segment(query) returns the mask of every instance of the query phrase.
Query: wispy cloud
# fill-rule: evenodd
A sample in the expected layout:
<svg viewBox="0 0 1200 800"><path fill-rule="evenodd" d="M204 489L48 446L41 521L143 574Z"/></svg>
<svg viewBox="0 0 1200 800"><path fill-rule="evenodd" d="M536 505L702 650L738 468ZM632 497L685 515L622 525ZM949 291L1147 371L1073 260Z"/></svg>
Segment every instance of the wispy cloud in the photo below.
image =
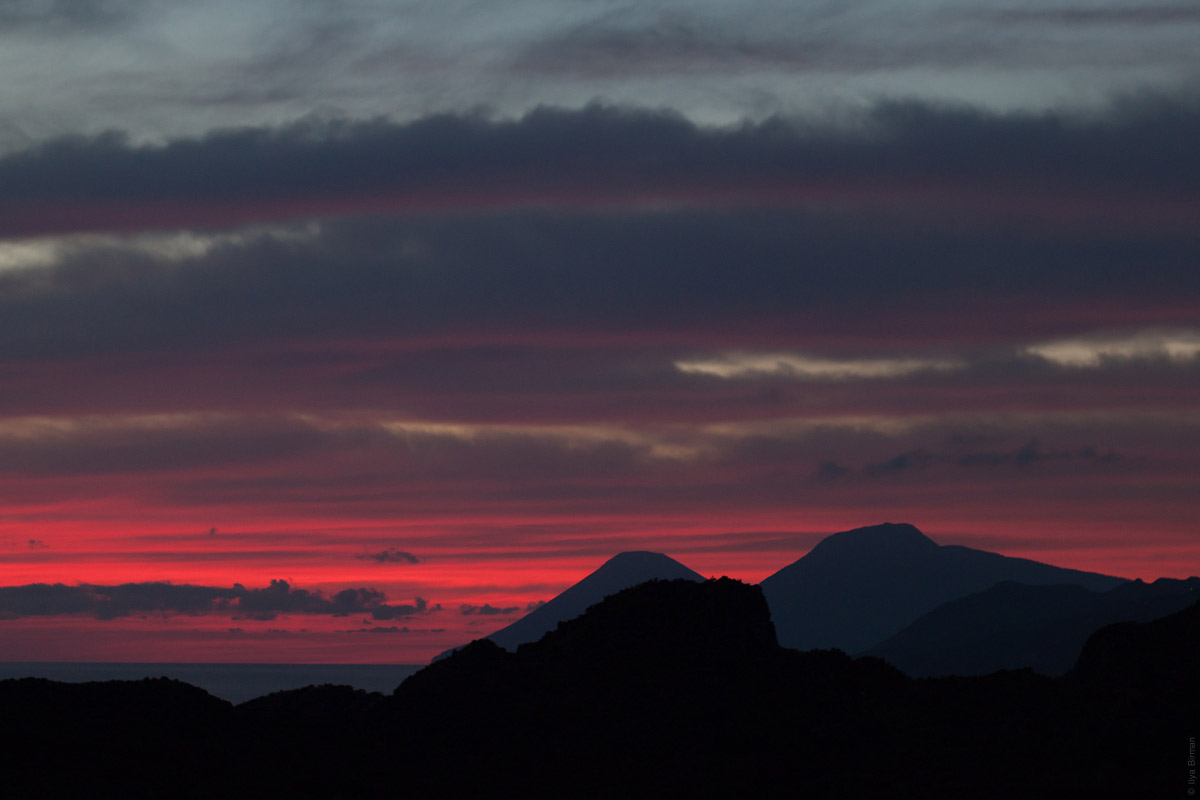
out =
<svg viewBox="0 0 1200 800"><path fill-rule="evenodd" d="M1200 332L1192 330L1173 331L1145 331L1119 336L1100 335L1060 340L1031 345L1024 351L1064 366L1079 368L1098 368L1107 362L1163 359L1179 363L1194 362L1200 353Z"/></svg>
<svg viewBox="0 0 1200 800"><path fill-rule="evenodd" d="M777 377L797 379L841 380L894 378L919 372L961 369L964 362L949 359L893 358L839 359L818 357L795 353L728 353L716 357L677 361L674 366L682 372L711 375L727 379Z"/></svg>

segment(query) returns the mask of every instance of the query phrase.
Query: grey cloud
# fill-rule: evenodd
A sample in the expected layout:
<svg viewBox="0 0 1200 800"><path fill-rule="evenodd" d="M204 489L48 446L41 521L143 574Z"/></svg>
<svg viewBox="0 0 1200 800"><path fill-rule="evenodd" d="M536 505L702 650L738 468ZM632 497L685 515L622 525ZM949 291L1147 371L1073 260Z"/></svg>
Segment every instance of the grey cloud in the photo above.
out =
<svg viewBox="0 0 1200 800"><path fill-rule="evenodd" d="M46 34L73 33L101 33L126 24L135 18L147 5L146 0L6 0L0 7L0 33Z"/></svg>
<svg viewBox="0 0 1200 800"><path fill-rule="evenodd" d="M633 11L627 9L587 21L528 43L513 59L510 66L518 73L596 78L634 78L651 74L746 74L779 73L795 77L820 73L851 74L886 69L965 66L1002 63L1024 50L1019 42L1002 43L984 33L982 26L966 32L963 15L953 16L910 6L905 10L908 25L893 25L886 40L863 34L881 23L867 3L846 3L794 6L786 13L767 16L747 12L741 7L720 15L697 10ZM1029 50L1036 63L1045 63L1051 54ZM947 26L954 26L957 36L942 36Z"/></svg>
<svg viewBox="0 0 1200 800"><path fill-rule="evenodd" d="M1200 9L1190 5L1166 4L1131 5L1089 8L1083 7L1049 7L1034 9L1010 9L988 13L988 17L1000 22L1040 25L1053 24L1068 26L1092 25L1097 26L1143 26L1193 24L1200 24Z"/></svg>

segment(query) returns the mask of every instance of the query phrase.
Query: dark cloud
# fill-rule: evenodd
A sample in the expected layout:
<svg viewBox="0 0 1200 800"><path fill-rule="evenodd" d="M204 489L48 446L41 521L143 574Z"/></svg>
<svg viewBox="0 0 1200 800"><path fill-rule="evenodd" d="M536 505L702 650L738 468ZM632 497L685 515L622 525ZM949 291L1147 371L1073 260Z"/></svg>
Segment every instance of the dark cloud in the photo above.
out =
<svg viewBox="0 0 1200 800"><path fill-rule="evenodd" d="M492 121L479 116L442 115L404 124L385 122L309 121L285 128L232 130L158 146L134 145L120 134L58 140L0 158L0 207L6 220L0 232L14 235L75 229L182 227L391 209L431 211L518 207L546 202L598 206L654 199L700 202L847 203L914 211L933 200L940 214L977 205L981 223L994 216L1041 214L1057 220L1056 205L1068 199L1098 212L1106 202L1121 212L1101 214L1120 222L1141 203L1184 203L1194 223L1199 163L1191 144L1200 134L1198 104L1162 100L1130 104L1106 118L1078 119L1050 114L998 114L909 103L882 103L854 127L822 128L781 119L729 128L704 128L670 113L593 106L579 111L540 108L515 121Z"/></svg>
<svg viewBox="0 0 1200 800"><path fill-rule="evenodd" d="M397 619L434 611L440 610L440 603L431 607L424 598L416 597L413 604L379 604L371 607L371 618L378 620Z"/></svg>
<svg viewBox="0 0 1200 800"><path fill-rule="evenodd" d="M971 469L1008 467L1022 470L1036 466L1052 463L1067 465L1112 465L1130 461L1128 457L1110 450L1102 454L1096 446L1088 445L1074 449L1052 449L1041 446L1036 440L1031 440L1018 448L1009 450L971 450L955 453L932 452L921 450L906 452L881 462L868 464L862 470L866 475L880 477L936 467L954 467ZM839 477L853 473L849 468L837 467ZM815 476L822 479L826 464L821 464Z"/></svg>
<svg viewBox="0 0 1200 800"><path fill-rule="evenodd" d="M381 634L431 633L444 633L446 628L411 628L408 626L372 626L358 629L353 629L339 630L338 633L358 633Z"/></svg>
<svg viewBox="0 0 1200 800"><path fill-rule="evenodd" d="M378 590L363 588L341 590L328 599L321 593L293 587L283 580L273 580L267 588L249 589L239 584L226 588L160 582L132 583L110 586L87 584L36 584L0 587L0 615L8 617L74 614L91 614L100 619L112 619L138 613L186 614L227 614L235 618L270 619L279 614L312 614L343 615L372 612L380 608L399 608L383 605L386 596Z"/></svg>
<svg viewBox="0 0 1200 800"><path fill-rule="evenodd" d="M378 552L359 553L355 557L360 560L373 561L380 564L389 563L410 564L416 564L420 563L420 559L412 553L394 548L387 548Z"/></svg>
<svg viewBox="0 0 1200 800"><path fill-rule="evenodd" d="M936 463L938 459L936 456L920 451L914 451L900 454L883 462L868 465L863 469L868 475L881 476L922 469Z"/></svg>
<svg viewBox="0 0 1200 800"><path fill-rule="evenodd" d="M485 602L482 606L471 604L462 604L459 608L461 616L470 616L477 615L484 616L507 615L515 613L521 609L517 606L507 607L495 607Z"/></svg>
<svg viewBox="0 0 1200 800"><path fill-rule="evenodd" d="M1051 450L1041 447L1036 440L1032 440L1014 451L992 451L970 452L959 456L956 462L959 466L966 467L984 466L989 467L1012 466L1023 468L1046 462L1057 461L1069 461L1111 464L1126 460L1126 457L1111 451L1101 454L1096 446L1089 445L1073 450Z"/></svg>
<svg viewBox="0 0 1200 800"><path fill-rule="evenodd" d="M324 597L321 593L292 587L285 580L272 580L269 586L261 589L246 589L235 583L237 614L256 619L271 619L279 613L330 614L340 616L371 611L380 606L386 598L383 592L366 588L348 589L338 592L331 598Z"/></svg>
<svg viewBox="0 0 1200 800"><path fill-rule="evenodd" d="M841 465L834 461L825 461L820 463L814 473L814 478L821 481L829 481L836 480L849 474L853 471L849 468Z"/></svg>
<svg viewBox="0 0 1200 800"><path fill-rule="evenodd" d="M763 212L599 216L539 213L425 221L367 220L326 226L316 238L292 243L269 239L228 246L188 264L129 263L118 255L92 260L82 253L27 287L17 275L0 300L0 357L32 365L43 359L78 359L93 404L129 396L116 378L147 369L159 373L154 396L184 407L200 398L219 409L264 382L282 399L294 385L320 377L324 395L407 387L403 401L438 408L428 394L497 385L510 391L583 391L600 384L632 390L701 384L675 374L670 361L708 340L731 346L892 335L910 338L1047 334L1106 314L1129 322L1191 320L1200 301L1199 237L1108 233L1084 241L1070 237L902 229L872 220ZM338 352L337 343L371 339L412 343L389 354ZM34 373L4 402L11 407L42 384Z"/></svg>

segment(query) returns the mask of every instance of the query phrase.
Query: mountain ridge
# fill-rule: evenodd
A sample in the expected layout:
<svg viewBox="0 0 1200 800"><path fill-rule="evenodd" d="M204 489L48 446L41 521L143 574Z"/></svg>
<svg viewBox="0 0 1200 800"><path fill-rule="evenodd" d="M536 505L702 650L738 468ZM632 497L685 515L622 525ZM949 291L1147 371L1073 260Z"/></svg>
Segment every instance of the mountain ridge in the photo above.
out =
<svg viewBox="0 0 1200 800"><path fill-rule="evenodd" d="M836 533L820 541L809 553L763 580L760 584L767 598L781 644L799 650L837 648L852 653L863 652L895 634L944 602L983 590L1006 579L1031 584L1077 584L1100 591L1116 587L1127 579L1065 568L958 545L940 545L908 523L885 523Z"/></svg>
<svg viewBox="0 0 1200 800"><path fill-rule="evenodd" d="M1122 578L1075 570L958 545L940 545L912 524L887 522L830 534L812 547L808 553L760 582L781 644L794 650L840 649L848 653L861 653L884 642L942 604L981 591L1006 580L1035 585L1071 584L1102 592L1128 581ZM702 582L705 577L665 554L648 551L626 551L613 556L588 575L530 613L485 637L511 653L523 643L532 642L615 592L648 580L685 578ZM436 661L460 648L454 648L439 655Z"/></svg>
<svg viewBox="0 0 1200 800"><path fill-rule="evenodd" d="M1095 592L1078 585L1030 585L1006 581L979 592L942 604L890 638L863 653L886 660L914 678L947 675L983 675L1003 669L1027 668L1052 677L1066 673L1076 662L1088 637L1102 626L1124 621L1146 622L1178 611L1200 598L1200 577L1181 580L1162 578L1149 584L1136 579L1104 592Z"/></svg>

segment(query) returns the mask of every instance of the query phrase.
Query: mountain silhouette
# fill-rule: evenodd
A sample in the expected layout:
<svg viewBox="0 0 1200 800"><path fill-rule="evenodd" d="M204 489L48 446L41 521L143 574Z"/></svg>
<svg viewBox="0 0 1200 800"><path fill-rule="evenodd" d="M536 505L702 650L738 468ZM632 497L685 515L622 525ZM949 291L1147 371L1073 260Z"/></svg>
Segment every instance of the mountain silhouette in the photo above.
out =
<svg viewBox="0 0 1200 800"><path fill-rule="evenodd" d="M798 650L835 648L856 654L884 641L945 602L986 589L1005 580L1034 585L1073 584L1098 592L1114 588L1126 579L1058 567L961 546L940 546L911 525L887 523L834 534L821 541L805 556L763 580L761 586L769 604L781 645Z"/></svg>
<svg viewBox="0 0 1200 800"><path fill-rule="evenodd" d="M513 651L522 643L536 641L563 621L578 617L590 606L619 591L652 580L684 579L703 582L704 577L664 554L645 551L627 551L615 555L593 572L555 597L509 625L485 637L508 651ZM438 656L442 658L452 650Z"/></svg>
<svg viewBox="0 0 1200 800"><path fill-rule="evenodd" d="M1200 578L1177 580L1163 578L1149 585L1137 579L1104 592L1095 592L1078 585L1053 585L1035 586L1005 581L981 592L946 602L866 653L884 659L912 677L947 675L983 675L1003 669L1029 668L1044 675L1062 675L1074 665L1089 635L1103 626L1120 621L1149 621L1178 611L1200 598Z"/></svg>
<svg viewBox="0 0 1200 800"><path fill-rule="evenodd" d="M791 797L933 800L967 797L1000 800L1032 793L1050 797L1162 797L1180 795L1200 704L1193 685L1200 670L1200 603L1158 621L1105 626L1090 637L1075 668L1057 679L1020 669L976 677L912 679L883 661L832 650L797 651L778 646L762 588L726 579L652 581L618 592L513 653L484 638L407 678L390 697L329 685L281 692L233 707L192 687L165 680L73 685L35 679L0 681L0 739L6 758L4 797L227 797L352 798L513 796L530 798Z"/></svg>

